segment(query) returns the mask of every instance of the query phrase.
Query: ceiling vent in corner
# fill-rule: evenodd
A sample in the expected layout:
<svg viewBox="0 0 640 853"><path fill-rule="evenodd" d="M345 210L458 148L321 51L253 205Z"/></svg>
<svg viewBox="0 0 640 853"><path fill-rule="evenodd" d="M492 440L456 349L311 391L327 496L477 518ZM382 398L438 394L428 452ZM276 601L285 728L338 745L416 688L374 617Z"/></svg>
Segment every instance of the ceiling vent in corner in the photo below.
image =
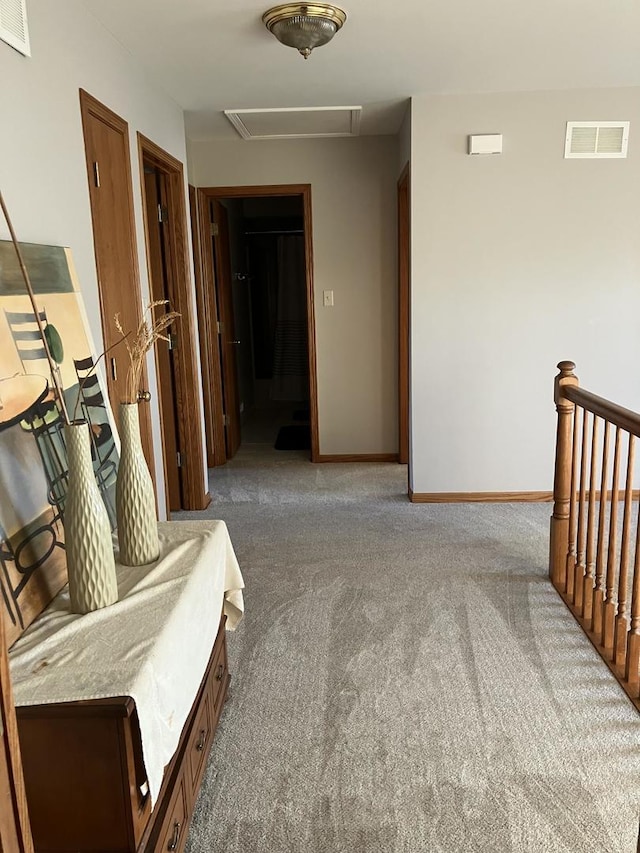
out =
<svg viewBox="0 0 640 853"><path fill-rule="evenodd" d="M0 39L25 56L31 56L26 13L26 0L0 0Z"/></svg>
<svg viewBox="0 0 640 853"><path fill-rule="evenodd" d="M604 122L567 122L565 145L565 158L627 158L627 151L630 122L618 121L608 121Z"/></svg>

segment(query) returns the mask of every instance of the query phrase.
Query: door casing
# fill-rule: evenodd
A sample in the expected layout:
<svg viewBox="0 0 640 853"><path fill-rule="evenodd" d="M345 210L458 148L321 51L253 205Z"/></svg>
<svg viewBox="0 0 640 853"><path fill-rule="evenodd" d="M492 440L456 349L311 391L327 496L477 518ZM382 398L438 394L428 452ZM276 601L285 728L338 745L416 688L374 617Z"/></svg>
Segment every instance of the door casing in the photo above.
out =
<svg viewBox="0 0 640 853"><path fill-rule="evenodd" d="M409 365L410 315L410 167L408 162L398 181L397 189L398 219L398 335L399 357L398 361L399 417L399 463L409 463Z"/></svg>

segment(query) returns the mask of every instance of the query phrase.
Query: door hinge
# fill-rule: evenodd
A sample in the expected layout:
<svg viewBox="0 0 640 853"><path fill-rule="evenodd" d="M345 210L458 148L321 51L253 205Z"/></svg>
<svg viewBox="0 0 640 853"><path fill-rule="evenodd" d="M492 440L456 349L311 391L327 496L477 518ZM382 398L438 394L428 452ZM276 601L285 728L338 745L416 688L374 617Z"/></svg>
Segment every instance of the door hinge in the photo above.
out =
<svg viewBox="0 0 640 853"><path fill-rule="evenodd" d="M168 336L168 347L169 351L177 349L178 343L177 335L174 333L168 333L167 338Z"/></svg>
<svg viewBox="0 0 640 853"><path fill-rule="evenodd" d="M181 469L183 462L182 455L180 451L179 450L176 454L177 462L177 467Z"/></svg>
<svg viewBox="0 0 640 853"><path fill-rule="evenodd" d="M219 228L217 223L212 222L211 225L211 236L215 237L219 236Z"/></svg>
<svg viewBox="0 0 640 853"><path fill-rule="evenodd" d="M93 162L94 182L94 186L99 189L100 186L100 176L99 165L97 161Z"/></svg>
<svg viewBox="0 0 640 853"><path fill-rule="evenodd" d="M230 425L230 417L226 414L224 414L223 417L223 424L226 428L227 427Z"/></svg>
<svg viewBox="0 0 640 853"><path fill-rule="evenodd" d="M220 336L222 334L223 330L223 324L219 321L217 321L217 332Z"/></svg>
<svg viewBox="0 0 640 853"><path fill-rule="evenodd" d="M158 204L158 220L160 223L164 223L168 221L168 208L166 205Z"/></svg>

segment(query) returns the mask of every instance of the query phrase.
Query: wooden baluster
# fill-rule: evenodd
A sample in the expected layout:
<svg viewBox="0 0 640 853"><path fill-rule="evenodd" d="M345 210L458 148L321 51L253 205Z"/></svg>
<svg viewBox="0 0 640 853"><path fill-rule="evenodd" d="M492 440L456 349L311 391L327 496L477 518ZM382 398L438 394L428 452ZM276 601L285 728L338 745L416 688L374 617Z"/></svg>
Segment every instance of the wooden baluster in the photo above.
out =
<svg viewBox="0 0 640 853"><path fill-rule="evenodd" d="M637 698L639 694L640 635L640 517L638 519L636 535L631 613L631 623L627 638L627 647L625 665L625 676L629 692L632 697Z"/></svg>
<svg viewBox="0 0 640 853"><path fill-rule="evenodd" d="M594 415L593 420L591 442L591 457L590 464L588 509L586 539L587 543L586 550L586 568L584 580L582 607L582 616L585 621L587 630L591 629L593 609L593 595L595 584L594 572L595 568L596 550L595 510L596 496L596 475L597 465L596 450L598 442L598 430L599 418Z"/></svg>
<svg viewBox="0 0 640 853"><path fill-rule="evenodd" d="M577 540L577 556L575 568L574 590L573 603L578 613L582 613L586 556L586 538L585 519L586 497L588 416L587 409L583 409L582 426L582 438L580 472L580 485L578 505Z"/></svg>
<svg viewBox="0 0 640 853"><path fill-rule="evenodd" d="M578 385L578 378L574 375L575 364L570 361L563 361L558 364L559 374L555 377L554 390L554 399L558 415L556 441L556 451L554 481L554 506L550 526L550 554L549 571L552 582L559 589L563 588L562 578L566 567L569 538L569 514L571 479L572 449L571 445L572 429L572 418L574 414L575 405L563 397L563 387L570 385Z"/></svg>
<svg viewBox="0 0 640 853"><path fill-rule="evenodd" d="M621 666L625 664L627 645L628 615L628 581L630 540L631 512L633 497L633 480L635 445L635 437L629 433L629 438L624 506L619 579L617 601L618 605L615 623L614 650L614 662ZM636 543L636 554L634 563L638 558L637 547Z"/></svg>
<svg viewBox="0 0 640 853"><path fill-rule="evenodd" d="M564 577L560 577L561 583L560 590L567 593L568 597L573 598L576 559L577 515L576 509L577 501L577 483L579 438L579 427L580 421L577 408L575 409L573 423L570 499L569 522L569 534L568 550L564 572Z"/></svg>
<svg viewBox="0 0 640 853"><path fill-rule="evenodd" d="M598 638L602 636L603 614L603 609L605 594L604 547L604 539L607 499L607 484L609 461L609 422L605 420L604 425L603 448L601 478L599 512L596 563L596 573L595 588L593 592L592 617L592 629Z"/></svg>
<svg viewBox="0 0 640 853"><path fill-rule="evenodd" d="M629 624L628 596L629 584L629 560L623 556L620 565L620 576L618 580L618 612L616 616L616 623L613 644L613 662L618 666L624 666L626 674L628 632ZM640 569L640 508L636 522L636 533L635 552L633 560L633 585L634 593ZM633 472L633 460L635 444L635 436L629 435L629 466Z"/></svg>
<svg viewBox="0 0 640 853"><path fill-rule="evenodd" d="M620 429L616 426L615 435L613 470L609 532L605 598L603 613L603 627L601 644L603 648L602 654L609 659L613 654L616 607L614 595L617 552L617 529L619 482Z"/></svg>

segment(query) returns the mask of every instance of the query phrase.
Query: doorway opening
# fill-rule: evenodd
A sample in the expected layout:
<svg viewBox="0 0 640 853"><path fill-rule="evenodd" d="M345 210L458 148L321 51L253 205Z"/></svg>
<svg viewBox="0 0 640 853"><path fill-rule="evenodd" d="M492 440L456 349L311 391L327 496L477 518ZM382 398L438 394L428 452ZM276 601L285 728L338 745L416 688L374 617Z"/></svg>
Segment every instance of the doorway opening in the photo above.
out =
<svg viewBox="0 0 640 853"><path fill-rule="evenodd" d="M316 369L313 299L310 186L211 188L198 190L200 245L202 251L201 278L198 289L201 318L201 356L205 389L209 375L210 399L206 400L208 453L210 468L234 457L240 445L259 445L262 452L296 451L317 462L318 452Z"/></svg>

